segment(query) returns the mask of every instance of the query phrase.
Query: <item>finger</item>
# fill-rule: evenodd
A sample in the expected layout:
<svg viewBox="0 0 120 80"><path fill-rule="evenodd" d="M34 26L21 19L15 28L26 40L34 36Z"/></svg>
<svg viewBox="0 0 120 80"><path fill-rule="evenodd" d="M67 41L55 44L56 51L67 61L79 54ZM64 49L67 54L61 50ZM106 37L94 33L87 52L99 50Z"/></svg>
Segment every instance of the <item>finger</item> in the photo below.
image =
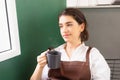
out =
<svg viewBox="0 0 120 80"><path fill-rule="evenodd" d="M50 50L48 50L42 53L38 56L37 55L37 59L44 57L46 57L46 53Z"/></svg>
<svg viewBox="0 0 120 80"><path fill-rule="evenodd" d="M47 64L46 60L43 60L38 63L41 67L43 67Z"/></svg>
<svg viewBox="0 0 120 80"><path fill-rule="evenodd" d="M44 55L39 55L41 56L37 56L37 59L44 58L46 56Z"/></svg>
<svg viewBox="0 0 120 80"><path fill-rule="evenodd" d="M40 54L42 55L46 55L46 53L50 50L47 50L42 53Z"/></svg>
<svg viewBox="0 0 120 80"><path fill-rule="evenodd" d="M37 62L39 62L47 59L45 58L47 57L38 57L37 60Z"/></svg>
<svg viewBox="0 0 120 80"><path fill-rule="evenodd" d="M43 60L38 63L40 64L46 64L46 60Z"/></svg>

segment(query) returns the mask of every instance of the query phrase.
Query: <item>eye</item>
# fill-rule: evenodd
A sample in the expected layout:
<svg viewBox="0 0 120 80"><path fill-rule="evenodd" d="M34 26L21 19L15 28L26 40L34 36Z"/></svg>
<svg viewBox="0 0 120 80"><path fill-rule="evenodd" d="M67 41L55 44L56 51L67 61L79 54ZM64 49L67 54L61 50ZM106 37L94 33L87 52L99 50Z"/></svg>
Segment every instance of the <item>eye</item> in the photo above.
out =
<svg viewBox="0 0 120 80"><path fill-rule="evenodd" d="M73 24L69 23L71 24L67 24L68 27L73 26Z"/></svg>

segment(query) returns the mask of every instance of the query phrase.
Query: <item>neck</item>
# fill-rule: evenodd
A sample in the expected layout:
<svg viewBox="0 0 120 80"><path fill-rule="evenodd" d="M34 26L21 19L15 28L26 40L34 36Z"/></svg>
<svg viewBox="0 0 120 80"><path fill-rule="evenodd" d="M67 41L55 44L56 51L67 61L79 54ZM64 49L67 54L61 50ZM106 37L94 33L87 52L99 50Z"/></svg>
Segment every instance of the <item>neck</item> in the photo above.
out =
<svg viewBox="0 0 120 80"><path fill-rule="evenodd" d="M65 48L67 54L70 59L72 54L72 53L80 44L81 46L81 41L73 43L71 43L67 42Z"/></svg>
<svg viewBox="0 0 120 80"><path fill-rule="evenodd" d="M81 46L81 41L77 42L75 42L73 43L67 42L66 47L68 49L74 49L78 47L80 44Z"/></svg>

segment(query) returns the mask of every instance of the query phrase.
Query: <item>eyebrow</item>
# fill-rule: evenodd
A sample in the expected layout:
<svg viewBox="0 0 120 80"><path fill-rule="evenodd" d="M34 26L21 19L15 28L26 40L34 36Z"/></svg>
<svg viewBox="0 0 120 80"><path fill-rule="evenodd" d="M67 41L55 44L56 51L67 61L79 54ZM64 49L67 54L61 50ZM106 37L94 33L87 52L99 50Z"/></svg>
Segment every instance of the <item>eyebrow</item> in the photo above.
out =
<svg viewBox="0 0 120 80"><path fill-rule="evenodd" d="M67 24L71 23L73 22L69 21L64 24ZM62 25L62 23L59 23L59 25Z"/></svg>
<svg viewBox="0 0 120 80"><path fill-rule="evenodd" d="M66 22L66 24L73 23L71 22Z"/></svg>

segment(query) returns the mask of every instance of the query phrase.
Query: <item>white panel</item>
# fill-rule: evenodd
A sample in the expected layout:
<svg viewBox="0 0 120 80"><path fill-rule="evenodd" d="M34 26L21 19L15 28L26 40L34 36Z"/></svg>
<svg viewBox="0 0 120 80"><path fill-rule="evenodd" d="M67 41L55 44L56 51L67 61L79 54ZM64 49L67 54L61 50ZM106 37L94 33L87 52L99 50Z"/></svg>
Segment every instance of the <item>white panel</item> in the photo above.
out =
<svg viewBox="0 0 120 80"><path fill-rule="evenodd" d="M112 7L120 7L120 1L118 0L66 0L66 3L67 7L71 7L82 8L102 8L100 7L104 8L103 7L107 8Z"/></svg>
<svg viewBox="0 0 120 80"><path fill-rule="evenodd" d="M17 22L16 7L15 0L0 0L0 11L1 9L0 14L0 52L1 50L0 55L0 62L16 56L19 55L20 55L20 45L19 41L18 26Z"/></svg>
<svg viewBox="0 0 120 80"><path fill-rule="evenodd" d="M0 53L10 49L11 48L10 45L11 43L10 38L9 34L10 36L9 32L8 28L9 30L9 25L7 19L7 14L6 10L5 1L4 0L0 0L0 11L1 9L0 16Z"/></svg>

